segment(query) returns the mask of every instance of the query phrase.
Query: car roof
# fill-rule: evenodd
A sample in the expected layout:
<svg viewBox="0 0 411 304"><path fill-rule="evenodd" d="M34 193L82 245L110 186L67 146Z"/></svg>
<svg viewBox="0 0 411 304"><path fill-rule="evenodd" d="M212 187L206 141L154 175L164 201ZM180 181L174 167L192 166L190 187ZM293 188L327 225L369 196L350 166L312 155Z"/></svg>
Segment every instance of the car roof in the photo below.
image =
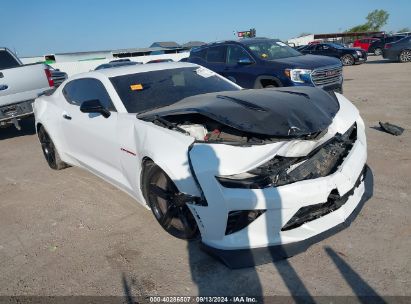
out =
<svg viewBox="0 0 411 304"><path fill-rule="evenodd" d="M123 66L128 66L133 65L140 64L142 63L131 61L122 61L120 62L111 62L99 65L96 69L97 70L105 68L105 69L114 67L117 68Z"/></svg>
<svg viewBox="0 0 411 304"><path fill-rule="evenodd" d="M201 50L202 49L223 44L237 44L248 45L256 42L273 41L281 41L278 39L261 37L258 37L254 38L244 38L236 40L227 40L214 42L210 43L194 48L193 51Z"/></svg>
<svg viewBox="0 0 411 304"><path fill-rule="evenodd" d="M182 62L164 62L166 63L146 64L140 64L118 67L114 68L110 68L98 70L85 73L79 74L82 77L86 76L90 74L96 73L104 75L109 78L118 76L148 72L153 71L181 68L198 67L198 65L190 63Z"/></svg>

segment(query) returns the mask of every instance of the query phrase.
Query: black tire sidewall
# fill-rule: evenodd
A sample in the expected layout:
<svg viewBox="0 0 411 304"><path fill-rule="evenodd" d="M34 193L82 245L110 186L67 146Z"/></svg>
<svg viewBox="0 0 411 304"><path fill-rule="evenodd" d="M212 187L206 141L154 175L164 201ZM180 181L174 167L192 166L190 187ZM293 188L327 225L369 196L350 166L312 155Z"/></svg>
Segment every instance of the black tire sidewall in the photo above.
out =
<svg viewBox="0 0 411 304"><path fill-rule="evenodd" d="M54 163L51 164L47 158L44 151L43 146L42 149L43 153L47 163L51 169L56 170L60 170L65 168L69 166L61 160L61 159L54 143L50 136L43 126L41 126L38 131L38 135L40 143L42 143L40 139L41 135L39 134L43 134L43 136L47 136L48 139L53 148Z"/></svg>

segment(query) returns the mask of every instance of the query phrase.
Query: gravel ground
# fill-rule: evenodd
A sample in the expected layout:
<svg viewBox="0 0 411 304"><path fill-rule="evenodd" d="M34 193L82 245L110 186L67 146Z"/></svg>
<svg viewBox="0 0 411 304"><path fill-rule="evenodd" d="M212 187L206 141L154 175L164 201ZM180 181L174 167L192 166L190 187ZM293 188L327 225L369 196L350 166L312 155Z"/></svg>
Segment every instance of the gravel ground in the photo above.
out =
<svg viewBox="0 0 411 304"><path fill-rule="evenodd" d="M142 207L125 194L86 171L76 168L70 168L57 172L48 168L42 154L30 119L24 122L23 131L19 132L11 128L0 130L0 295L124 295L127 289L134 295L291 295L319 296L336 295L411 296L410 270L411 234L411 86L411 64L392 63L373 56L367 64L344 68L344 93L360 110L365 121L368 139L369 164L373 171L375 185L373 198L367 202L359 215L349 228L313 246L305 252L287 260L240 270L230 270L198 249L198 243L188 243L167 235L155 221L150 211ZM403 135L398 137L382 132L378 128L378 121L389 121L405 128Z"/></svg>

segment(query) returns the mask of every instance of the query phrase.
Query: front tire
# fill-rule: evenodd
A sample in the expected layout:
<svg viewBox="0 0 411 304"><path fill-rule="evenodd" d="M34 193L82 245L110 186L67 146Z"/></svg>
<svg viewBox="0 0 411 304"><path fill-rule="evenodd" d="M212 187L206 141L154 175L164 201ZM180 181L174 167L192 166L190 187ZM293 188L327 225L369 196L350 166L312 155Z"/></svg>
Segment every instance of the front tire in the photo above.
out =
<svg viewBox="0 0 411 304"><path fill-rule="evenodd" d="M382 54L382 49L381 48L377 48L374 50L374 54L377 56L383 55Z"/></svg>
<svg viewBox="0 0 411 304"><path fill-rule="evenodd" d="M38 135L41 145L44 156L50 168L54 170L60 170L65 168L69 166L68 165L62 161L57 151L53 142L48 134L45 129L41 126L38 131Z"/></svg>
<svg viewBox="0 0 411 304"><path fill-rule="evenodd" d="M405 50L401 51L399 58L399 61L404 63L407 62L411 62L411 50Z"/></svg>
<svg viewBox="0 0 411 304"><path fill-rule="evenodd" d="M175 185L163 170L152 162L146 163L144 174L143 189L144 195L156 219L166 232L178 238L188 240L192 240L197 238L199 234L198 226L190 210L185 203L178 199L181 194Z"/></svg>
<svg viewBox="0 0 411 304"><path fill-rule="evenodd" d="M341 57L341 61L344 66L347 66L354 65L355 61L353 56L348 54L346 55L345 55Z"/></svg>

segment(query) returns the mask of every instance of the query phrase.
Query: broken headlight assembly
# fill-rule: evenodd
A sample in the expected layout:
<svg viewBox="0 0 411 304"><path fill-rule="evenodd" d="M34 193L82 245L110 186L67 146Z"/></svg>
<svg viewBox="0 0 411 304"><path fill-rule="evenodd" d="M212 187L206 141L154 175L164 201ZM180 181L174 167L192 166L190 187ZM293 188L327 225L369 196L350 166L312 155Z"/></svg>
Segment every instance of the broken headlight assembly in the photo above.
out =
<svg viewBox="0 0 411 304"><path fill-rule="evenodd" d="M350 151L356 141L357 135L357 127L355 122L343 135L338 133L332 138L322 145L314 150L306 156L302 157L288 157L276 156L264 164L247 172L234 175L216 177L222 186L229 188L238 188L259 189L269 187L276 187L304 180L328 176L336 171Z"/></svg>

